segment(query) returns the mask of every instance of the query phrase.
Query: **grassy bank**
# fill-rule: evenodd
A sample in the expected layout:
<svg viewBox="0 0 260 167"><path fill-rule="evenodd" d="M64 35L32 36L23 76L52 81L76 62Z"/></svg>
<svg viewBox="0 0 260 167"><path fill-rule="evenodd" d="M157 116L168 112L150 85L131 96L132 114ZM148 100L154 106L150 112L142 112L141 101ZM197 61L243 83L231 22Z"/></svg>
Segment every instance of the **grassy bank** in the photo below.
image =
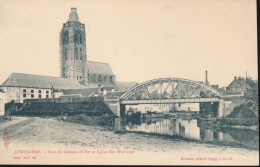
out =
<svg viewBox="0 0 260 167"><path fill-rule="evenodd" d="M112 130L114 128L114 124L115 116L89 116L82 114L78 115L75 115L66 117L64 120L66 122L74 122L86 125L100 126L104 127L109 130Z"/></svg>

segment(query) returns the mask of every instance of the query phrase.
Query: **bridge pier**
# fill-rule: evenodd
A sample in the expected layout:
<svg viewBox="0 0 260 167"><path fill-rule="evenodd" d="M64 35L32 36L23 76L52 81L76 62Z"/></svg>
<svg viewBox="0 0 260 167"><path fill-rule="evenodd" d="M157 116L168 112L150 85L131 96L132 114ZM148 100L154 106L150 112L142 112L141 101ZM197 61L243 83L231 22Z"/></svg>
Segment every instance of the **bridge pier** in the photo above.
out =
<svg viewBox="0 0 260 167"><path fill-rule="evenodd" d="M213 116L219 118L224 116L225 110L225 103L223 99L219 99L221 100L218 102L214 102L213 105Z"/></svg>
<svg viewBox="0 0 260 167"><path fill-rule="evenodd" d="M118 96L116 99L107 99L105 96L104 101L105 103L116 116L120 117L121 109L121 104Z"/></svg>
<svg viewBox="0 0 260 167"><path fill-rule="evenodd" d="M225 108L225 104L223 99L220 99L219 103L218 104L218 117L223 117L224 116Z"/></svg>
<svg viewBox="0 0 260 167"><path fill-rule="evenodd" d="M124 118L126 113L126 105L125 104L121 104L120 102L120 116L119 114L120 118Z"/></svg>
<svg viewBox="0 0 260 167"><path fill-rule="evenodd" d="M200 103L200 111L201 115L207 116L210 117L221 117L222 115L222 110L220 109L222 109L220 105L222 105L222 103L218 102L203 102L205 103Z"/></svg>

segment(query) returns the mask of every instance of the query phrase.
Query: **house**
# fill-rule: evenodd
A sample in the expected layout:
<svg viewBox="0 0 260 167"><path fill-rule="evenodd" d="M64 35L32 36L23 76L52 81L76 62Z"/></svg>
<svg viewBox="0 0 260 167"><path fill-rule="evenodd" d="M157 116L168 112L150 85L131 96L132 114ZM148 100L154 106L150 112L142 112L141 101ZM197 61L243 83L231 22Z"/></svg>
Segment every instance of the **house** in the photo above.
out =
<svg viewBox="0 0 260 167"><path fill-rule="evenodd" d="M241 77L234 77L234 79L229 85L226 89L226 94L236 94L240 96L246 96L252 93L252 88L247 84L245 79Z"/></svg>

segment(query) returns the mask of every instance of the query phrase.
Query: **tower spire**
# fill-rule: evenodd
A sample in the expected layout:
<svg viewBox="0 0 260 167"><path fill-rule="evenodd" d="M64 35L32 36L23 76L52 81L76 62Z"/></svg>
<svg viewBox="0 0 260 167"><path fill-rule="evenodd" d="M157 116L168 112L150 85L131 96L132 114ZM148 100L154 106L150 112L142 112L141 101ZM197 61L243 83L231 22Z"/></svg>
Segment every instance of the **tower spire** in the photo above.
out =
<svg viewBox="0 0 260 167"><path fill-rule="evenodd" d="M77 12L77 8L73 7L72 6L71 11L69 15L69 20L67 21L72 21L79 22L79 18Z"/></svg>

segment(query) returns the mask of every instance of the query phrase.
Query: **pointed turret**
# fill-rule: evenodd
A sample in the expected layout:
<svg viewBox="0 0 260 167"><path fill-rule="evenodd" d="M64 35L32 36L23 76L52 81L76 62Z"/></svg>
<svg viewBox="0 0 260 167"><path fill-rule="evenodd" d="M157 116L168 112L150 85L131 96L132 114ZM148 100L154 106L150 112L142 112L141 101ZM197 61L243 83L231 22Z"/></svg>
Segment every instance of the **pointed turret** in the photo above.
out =
<svg viewBox="0 0 260 167"><path fill-rule="evenodd" d="M69 15L69 20L67 21L72 21L79 22L79 18L77 12L77 8L71 8L71 11Z"/></svg>

